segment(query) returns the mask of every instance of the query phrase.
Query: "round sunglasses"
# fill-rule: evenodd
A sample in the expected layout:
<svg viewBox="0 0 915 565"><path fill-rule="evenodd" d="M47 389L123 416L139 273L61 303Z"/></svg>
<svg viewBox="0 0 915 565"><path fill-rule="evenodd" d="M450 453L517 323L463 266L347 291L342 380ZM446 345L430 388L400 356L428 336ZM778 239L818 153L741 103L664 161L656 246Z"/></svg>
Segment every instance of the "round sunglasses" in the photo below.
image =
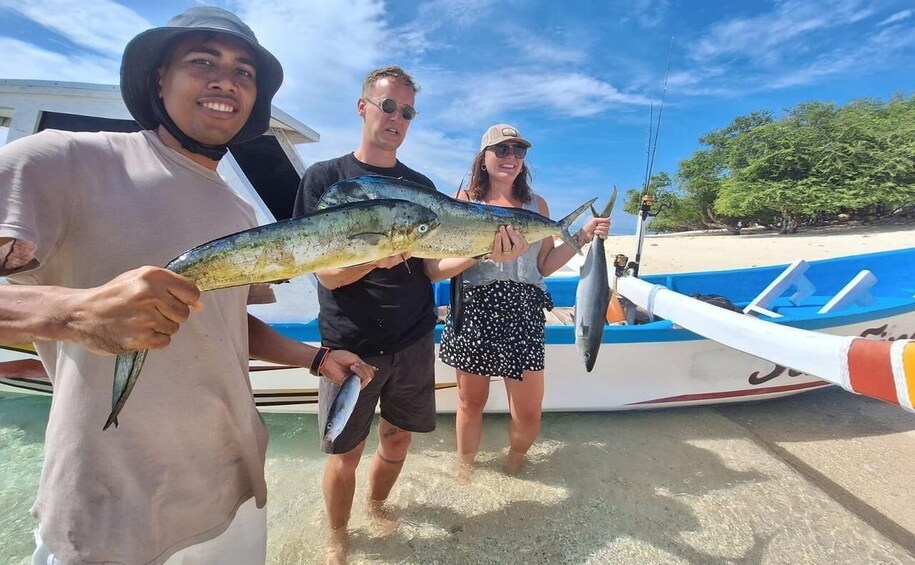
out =
<svg viewBox="0 0 915 565"><path fill-rule="evenodd" d="M368 98L363 99L370 102L387 114L393 114L397 111L398 105L396 101L389 98L385 98L378 101ZM418 113L415 108L409 105L403 105L401 114L404 119L408 121L412 120Z"/></svg>
<svg viewBox="0 0 915 565"><path fill-rule="evenodd" d="M523 159L526 155L527 147L520 145L498 144L487 148L487 149L492 150L496 157L500 158L504 158L508 156L511 151L517 159Z"/></svg>

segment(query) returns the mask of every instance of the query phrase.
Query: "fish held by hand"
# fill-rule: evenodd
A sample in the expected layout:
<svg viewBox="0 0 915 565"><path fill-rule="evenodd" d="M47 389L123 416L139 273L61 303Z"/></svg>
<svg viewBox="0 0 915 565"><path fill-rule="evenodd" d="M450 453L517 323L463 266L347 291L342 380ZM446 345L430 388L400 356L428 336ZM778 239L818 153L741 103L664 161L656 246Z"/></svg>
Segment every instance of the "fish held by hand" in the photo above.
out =
<svg viewBox="0 0 915 565"><path fill-rule="evenodd" d="M346 378L337 393L330 408L324 433L324 441L332 442L341 434L353 412L359 396L361 384L360 380L357 375L353 374Z"/></svg>
<svg viewBox="0 0 915 565"><path fill-rule="evenodd" d="M353 203L261 226L226 236L190 249L164 267L184 276L196 284L201 291L282 281L315 271L352 266L411 251L419 242L435 233L441 223L436 214L424 206L403 200L382 199ZM117 418L134 387L146 357L147 350L117 355L112 396L112 409L103 429L119 424Z"/></svg>

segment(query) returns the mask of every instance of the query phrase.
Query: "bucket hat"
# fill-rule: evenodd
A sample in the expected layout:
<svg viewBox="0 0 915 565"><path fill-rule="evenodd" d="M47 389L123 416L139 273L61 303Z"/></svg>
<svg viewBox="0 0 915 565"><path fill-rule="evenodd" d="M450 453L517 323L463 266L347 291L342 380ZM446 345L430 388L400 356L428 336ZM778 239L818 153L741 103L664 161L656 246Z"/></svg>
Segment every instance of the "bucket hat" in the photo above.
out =
<svg viewBox="0 0 915 565"><path fill-rule="evenodd" d="M212 32L230 35L245 41L255 57L256 69L257 97L248 120L230 143L238 143L256 138L268 130L271 113L272 100L283 81L283 71L279 62L271 53L261 46L252 30L233 13L217 7L193 7L169 20L165 26L146 30L130 41L124 51L120 72L120 84L122 96L131 115L145 129L155 129L159 124L152 107L151 89L157 88L154 73L167 55L167 49L176 38L191 32Z"/></svg>

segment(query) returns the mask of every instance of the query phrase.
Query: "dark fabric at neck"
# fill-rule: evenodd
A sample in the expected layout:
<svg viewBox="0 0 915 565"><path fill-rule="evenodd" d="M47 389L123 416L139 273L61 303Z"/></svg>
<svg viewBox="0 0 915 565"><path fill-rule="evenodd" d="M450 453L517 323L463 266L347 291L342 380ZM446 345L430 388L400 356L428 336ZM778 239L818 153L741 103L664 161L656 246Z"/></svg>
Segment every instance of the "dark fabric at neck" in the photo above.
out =
<svg viewBox="0 0 915 565"><path fill-rule="evenodd" d="M162 102L155 89L150 89L151 106L156 119L181 145L185 149L194 153L202 155L215 161L219 161L225 155L228 150L228 145L210 146L205 146L199 143L188 136L176 125L167 113Z"/></svg>

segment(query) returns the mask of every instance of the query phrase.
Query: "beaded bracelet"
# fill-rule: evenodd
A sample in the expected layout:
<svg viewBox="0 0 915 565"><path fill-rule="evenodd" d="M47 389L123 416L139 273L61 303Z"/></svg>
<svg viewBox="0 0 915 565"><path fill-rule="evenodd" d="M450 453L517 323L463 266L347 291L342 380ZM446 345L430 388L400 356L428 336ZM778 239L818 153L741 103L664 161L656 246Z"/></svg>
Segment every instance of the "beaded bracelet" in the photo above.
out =
<svg viewBox="0 0 915 565"><path fill-rule="evenodd" d="M330 351L330 347L321 346L318 350L313 359L309 370L311 374L315 376L319 376L319 372L323 365L326 358Z"/></svg>

